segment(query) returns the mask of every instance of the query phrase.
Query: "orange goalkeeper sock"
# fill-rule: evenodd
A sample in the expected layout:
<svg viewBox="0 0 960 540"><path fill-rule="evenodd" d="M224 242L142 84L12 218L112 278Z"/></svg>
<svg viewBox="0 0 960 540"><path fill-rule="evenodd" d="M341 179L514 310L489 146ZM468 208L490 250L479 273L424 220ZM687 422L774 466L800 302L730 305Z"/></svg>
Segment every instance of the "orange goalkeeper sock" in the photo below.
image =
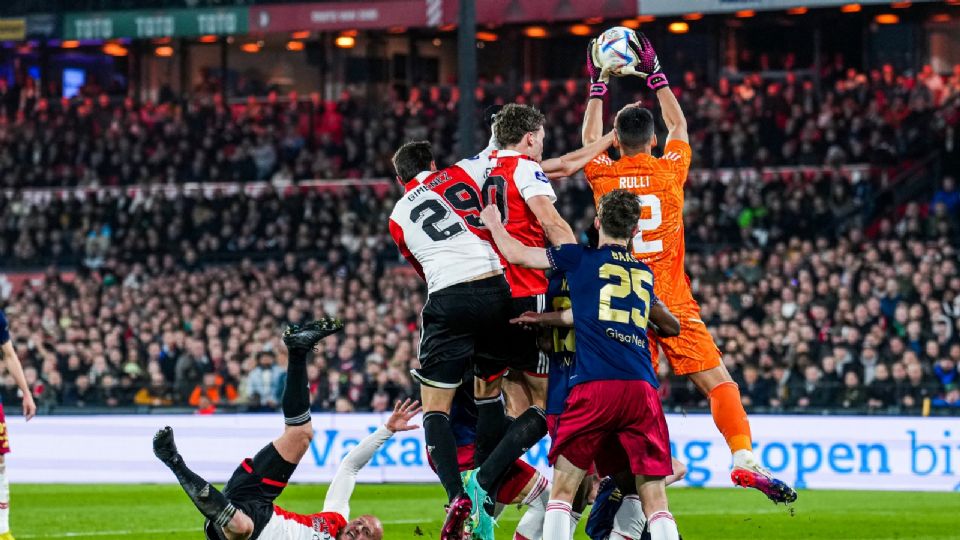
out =
<svg viewBox="0 0 960 540"><path fill-rule="evenodd" d="M731 451L745 450L752 451L752 438L748 418L742 404L739 389L736 383L728 381L719 384L709 392L711 412L716 425L724 437Z"/></svg>

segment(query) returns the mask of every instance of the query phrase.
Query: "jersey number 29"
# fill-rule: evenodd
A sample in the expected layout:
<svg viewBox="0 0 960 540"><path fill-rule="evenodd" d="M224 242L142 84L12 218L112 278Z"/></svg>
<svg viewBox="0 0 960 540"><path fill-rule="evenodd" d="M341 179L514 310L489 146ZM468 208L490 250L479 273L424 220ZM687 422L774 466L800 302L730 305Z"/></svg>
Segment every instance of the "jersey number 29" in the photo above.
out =
<svg viewBox="0 0 960 540"><path fill-rule="evenodd" d="M658 253L663 251L663 241L660 239L649 241L644 241L642 236L644 231L652 231L657 229L662 223L661 203L660 199L656 195L648 194L638 195L639 203L641 207L641 213L644 207L650 208L650 217L638 219L638 231L633 240L633 251L640 254L653 253Z"/></svg>

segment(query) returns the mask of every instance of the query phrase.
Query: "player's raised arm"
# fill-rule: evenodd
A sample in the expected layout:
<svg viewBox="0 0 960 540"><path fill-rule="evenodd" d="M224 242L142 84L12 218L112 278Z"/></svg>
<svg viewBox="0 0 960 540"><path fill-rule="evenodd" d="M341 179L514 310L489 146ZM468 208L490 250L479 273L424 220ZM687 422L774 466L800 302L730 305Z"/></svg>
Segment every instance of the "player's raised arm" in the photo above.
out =
<svg viewBox="0 0 960 540"><path fill-rule="evenodd" d="M664 304L654 296L650 310L649 322L654 326L654 329L660 337L673 337L680 334L681 329L679 320L671 313Z"/></svg>
<svg viewBox="0 0 960 540"><path fill-rule="evenodd" d="M639 60L635 68L624 68L624 73L636 75L646 80L648 88L654 91L660 104L664 122L668 130L667 142L674 140L689 142L686 120L678 101L669 86L669 82L664 74L655 50L647 37L641 32L637 32L638 43L629 43Z"/></svg>
<svg viewBox="0 0 960 540"><path fill-rule="evenodd" d="M323 512L338 512L346 519L349 515L349 501L355 487L357 474L372 458L385 442L397 432L418 429L418 425L408 423L412 418L421 411L418 401L408 399L403 402L397 402L392 414L385 424L376 431L365 438L345 456L325 496Z"/></svg>
<svg viewBox="0 0 960 540"><path fill-rule="evenodd" d="M614 140L614 131L602 136L602 120L600 126L601 133L589 144L585 142L583 147L559 157L545 160L541 163L541 167L546 175L552 180L570 176L582 169L595 157L609 148Z"/></svg>
<svg viewBox="0 0 960 540"><path fill-rule="evenodd" d="M481 218L490 232L499 251L509 263L529 268L544 269L550 269L551 265L545 249L526 246L510 236L502 224L500 212L496 205L489 205L482 211ZM572 239L572 231L570 234Z"/></svg>
<svg viewBox="0 0 960 540"><path fill-rule="evenodd" d="M603 100L608 90L607 85L610 73L599 65L596 56L597 39L592 39L588 45L586 62L591 81L589 96L582 127L582 141L584 145L588 145L599 139L602 135L603 129Z"/></svg>

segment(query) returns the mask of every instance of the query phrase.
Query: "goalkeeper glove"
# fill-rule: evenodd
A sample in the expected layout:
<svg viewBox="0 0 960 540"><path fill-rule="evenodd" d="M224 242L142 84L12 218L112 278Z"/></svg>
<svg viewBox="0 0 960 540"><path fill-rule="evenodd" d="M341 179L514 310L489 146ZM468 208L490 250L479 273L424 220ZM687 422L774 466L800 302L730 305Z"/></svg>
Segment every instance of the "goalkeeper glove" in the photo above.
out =
<svg viewBox="0 0 960 540"><path fill-rule="evenodd" d="M592 39L588 45L587 52L587 69L590 76L591 84L589 94L589 98L603 98L606 94L608 90L607 85L610 75L609 70L600 67L596 54L597 50L597 46L596 39Z"/></svg>
<svg viewBox="0 0 960 540"><path fill-rule="evenodd" d="M661 88L669 86L669 82L663 72L657 55L650 40L640 31L636 32L637 40L629 40L629 46L636 56L638 60L636 67L631 66L623 69L624 73L625 72L634 74L646 79L647 85L651 90L656 91Z"/></svg>

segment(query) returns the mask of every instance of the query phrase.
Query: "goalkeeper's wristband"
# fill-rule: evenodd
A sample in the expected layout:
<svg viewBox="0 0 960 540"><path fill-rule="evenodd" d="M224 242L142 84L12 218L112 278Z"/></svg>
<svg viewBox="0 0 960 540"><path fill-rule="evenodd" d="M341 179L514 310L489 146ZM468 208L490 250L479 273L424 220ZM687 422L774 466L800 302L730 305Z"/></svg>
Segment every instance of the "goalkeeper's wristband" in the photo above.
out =
<svg viewBox="0 0 960 540"><path fill-rule="evenodd" d="M599 98L601 99L607 94L608 88L606 83L598 81L591 84L589 92L589 98Z"/></svg>
<svg viewBox="0 0 960 540"><path fill-rule="evenodd" d="M669 83L665 75L661 72L657 73L647 76L647 85L651 90L656 91L662 88L669 86Z"/></svg>

